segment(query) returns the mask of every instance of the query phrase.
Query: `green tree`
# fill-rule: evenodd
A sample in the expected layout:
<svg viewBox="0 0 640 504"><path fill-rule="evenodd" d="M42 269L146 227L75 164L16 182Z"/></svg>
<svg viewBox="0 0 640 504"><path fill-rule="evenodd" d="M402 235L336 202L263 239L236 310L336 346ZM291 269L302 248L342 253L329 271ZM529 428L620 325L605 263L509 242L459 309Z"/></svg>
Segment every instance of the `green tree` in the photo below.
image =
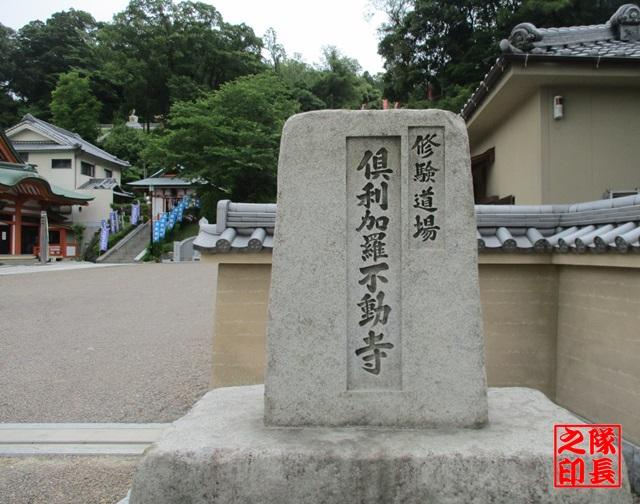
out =
<svg viewBox="0 0 640 504"><path fill-rule="evenodd" d="M18 110L19 103L13 98L10 87L10 82L16 70L16 62L14 58L15 50L15 33L12 29L5 26L0 23L0 128L6 128L14 124L19 119Z"/></svg>
<svg viewBox="0 0 640 504"><path fill-rule="evenodd" d="M285 59L278 65L277 73L290 90L293 96L299 104L301 112L327 108L327 104L312 91L317 84L321 76L321 71L314 68L303 61L299 55L294 55L294 57Z"/></svg>
<svg viewBox="0 0 640 504"><path fill-rule="evenodd" d="M66 11L55 13L46 22L32 21L19 30L15 39L15 47L11 57L17 65L10 81L11 91L18 96L31 111L44 118L48 118L51 94L57 83L59 75L75 68L90 70L96 68L95 49L95 36L97 24L91 15L85 12L72 9Z"/></svg>
<svg viewBox="0 0 640 504"><path fill-rule="evenodd" d="M278 74L287 85L303 111L331 108L336 109L358 109L363 105L375 107L379 107L381 99L381 88L380 83L366 72L360 75L360 66L356 60L344 56L334 47L327 47L324 51L324 57L322 63L316 67L307 64L297 56L283 59L278 66Z"/></svg>
<svg viewBox="0 0 640 504"><path fill-rule="evenodd" d="M95 141L99 130L99 124L100 104L91 91L89 79L80 75L79 71L71 71L60 76L56 87L52 93L51 107L53 124L77 133L83 138L91 142Z"/></svg>
<svg viewBox="0 0 640 504"><path fill-rule="evenodd" d="M414 107L437 107L458 111L499 54L498 42L508 36L512 28L520 22L531 22L540 27L595 24L606 22L623 0L452 0L445 2L437 0L374 0L375 4L387 12L389 21L381 27L382 38L379 44L379 52L385 60L384 91L386 96Z"/></svg>
<svg viewBox="0 0 640 504"><path fill-rule="evenodd" d="M360 67L357 61L347 57L342 56L335 47L329 47L324 50L324 60L321 75L317 82L312 89L315 94L326 103L327 107L332 109L345 108L359 108L362 103L362 95L359 91L359 79L358 74Z"/></svg>
<svg viewBox="0 0 640 504"><path fill-rule="evenodd" d="M142 151L146 148L149 143L151 134L139 129L130 128L123 124L118 124L111 129L106 137L102 140L101 145L102 148L121 159L128 161L131 166L122 172L122 182L125 183L141 179L144 174L144 163L141 158Z"/></svg>
<svg viewBox="0 0 640 504"><path fill-rule="evenodd" d="M143 157L149 166L160 167L181 165L183 176L207 182L206 193L218 195L225 195L237 201L253 201L257 202L274 201L276 192L276 173L281 130L285 120L298 110L298 105L281 79L273 73L263 73L257 75L242 77L224 85L219 89L194 102L179 102L173 105L164 134L153 141L143 152Z"/></svg>
<svg viewBox="0 0 640 504"><path fill-rule="evenodd" d="M278 42L276 31L271 27L268 28L263 37L265 48L269 56L270 62L276 72L278 72L282 63L286 60L286 52L284 46Z"/></svg>
<svg viewBox="0 0 640 504"><path fill-rule="evenodd" d="M119 116L124 117L128 111L134 108L138 111L144 121L151 122L156 116L168 113L171 103L185 99L192 100L198 97L203 90L217 89L222 84L239 76L255 73L265 69L261 59L262 42L248 26L225 23L220 14L213 6L200 2L184 1L176 4L171 0L131 0L126 9L114 16L113 22L105 25L98 33L100 59L104 62L98 73L102 82L110 82L114 93L120 97Z"/></svg>

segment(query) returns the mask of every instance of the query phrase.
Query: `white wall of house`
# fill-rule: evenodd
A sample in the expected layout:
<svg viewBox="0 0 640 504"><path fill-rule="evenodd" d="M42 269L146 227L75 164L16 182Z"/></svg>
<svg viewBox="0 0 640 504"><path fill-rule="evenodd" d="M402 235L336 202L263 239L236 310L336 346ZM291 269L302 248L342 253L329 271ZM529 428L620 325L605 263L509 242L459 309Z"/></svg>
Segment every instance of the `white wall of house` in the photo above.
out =
<svg viewBox="0 0 640 504"><path fill-rule="evenodd" d="M85 183L94 178L104 178L111 177L121 184L121 167L76 149L68 149L45 152L33 151L27 151L29 163L35 165L39 174L44 177L52 184L62 188L89 195L95 198L86 206L73 205L70 217L73 223L83 224L87 229L84 237L90 237L100 226L101 219L107 219L113 202L113 191L106 189L78 189ZM34 141L46 141L50 139L30 130L26 129L11 136L11 140ZM61 164L69 167L55 167ZM19 144L17 148L20 153Z"/></svg>
<svg viewBox="0 0 640 504"><path fill-rule="evenodd" d="M121 170L120 166L106 162L82 152L79 152L75 159L76 161L76 170L78 177L77 188L92 178L115 178L120 185L121 180ZM83 174L83 161L87 165L93 165L93 175L91 176Z"/></svg>
<svg viewBox="0 0 640 504"><path fill-rule="evenodd" d="M18 132L11 135L10 139L16 141L36 141L51 140L36 132L29 129L24 129Z"/></svg>
<svg viewBox="0 0 640 504"><path fill-rule="evenodd" d="M29 152L28 157L28 162L36 166L38 173L45 178L52 184L65 189L75 190L76 186L75 155L74 150L69 151L47 152ZM70 165L68 168L53 168L52 165L53 160L68 160Z"/></svg>
<svg viewBox="0 0 640 504"><path fill-rule="evenodd" d="M87 229L87 233L90 237L99 227L102 219L108 219L113 201L113 192L107 189L87 190L78 189L78 193L94 196L94 200L90 202L88 206L73 205L72 210L72 218L73 222L83 224Z"/></svg>

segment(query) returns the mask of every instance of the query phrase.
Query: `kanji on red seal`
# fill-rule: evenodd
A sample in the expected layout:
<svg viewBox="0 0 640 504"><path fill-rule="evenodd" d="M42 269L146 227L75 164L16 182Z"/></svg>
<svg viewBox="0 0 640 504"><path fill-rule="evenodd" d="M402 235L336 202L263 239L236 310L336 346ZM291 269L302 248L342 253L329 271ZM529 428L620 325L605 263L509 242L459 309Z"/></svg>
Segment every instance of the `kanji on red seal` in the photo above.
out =
<svg viewBox="0 0 640 504"><path fill-rule="evenodd" d="M621 426L617 424L559 424L554 426L554 488L618 488L622 486L621 473L622 462L621 443Z"/></svg>

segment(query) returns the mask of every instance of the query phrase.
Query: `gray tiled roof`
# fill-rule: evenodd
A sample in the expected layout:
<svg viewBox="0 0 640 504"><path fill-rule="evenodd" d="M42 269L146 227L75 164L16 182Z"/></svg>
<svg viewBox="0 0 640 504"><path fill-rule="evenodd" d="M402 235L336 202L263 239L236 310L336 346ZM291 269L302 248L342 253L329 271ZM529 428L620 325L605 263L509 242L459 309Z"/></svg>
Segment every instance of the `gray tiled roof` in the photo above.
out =
<svg viewBox="0 0 640 504"><path fill-rule="evenodd" d="M630 250L640 251L640 225L640 195L629 196L570 205L542 205L538 206L500 205L476 205L477 235L479 250L484 251L567 252L584 253L589 252L600 253L608 251L626 252Z"/></svg>
<svg viewBox="0 0 640 504"><path fill-rule="evenodd" d="M193 185L193 182L183 179L175 177L152 177L133 182L127 183L127 185L135 187L162 186L189 186Z"/></svg>
<svg viewBox="0 0 640 504"><path fill-rule="evenodd" d="M268 204L233 203L228 200L220 200L217 206L216 224L209 224L205 218L201 219L199 233L194 242L194 248L201 251L213 253L225 253L231 250L257 252L265 248L270 250L273 246L273 235L276 217L276 204Z"/></svg>
<svg viewBox="0 0 640 504"><path fill-rule="evenodd" d="M513 28L509 38L501 41L500 48L503 53L550 55L580 57L625 58L640 58L640 8L633 4L627 4L620 7L606 23L598 25L554 28L538 28L530 23L522 23Z"/></svg>
<svg viewBox="0 0 640 504"><path fill-rule="evenodd" d="M52 142L12 141L16 150L24 152L27 151L37 151L79 149L84 152L98 158L123 167L128 167L129 163L105 151L85 140L77 134L49 123L37 118L30 114L26 114L23 118L21 122L7 130L7 135L11 136L12 132L26 124L31 128L39 132L52 139Z"/></svg>
<svg viewBox="0 0 640 504"><path fill-rule="evenodd" d="M133 197L133 194L123 190L119 185L116 179L112 178L92 178L77 188L79 189L94 190L101 189L112 190L116 195L128 197Z"/></svg>
<svg viewBox="0 0 640 504"><path fill-rule="evenodd" d="M77 188L79 189L112 189L118 185L117 180L113 178L92 178L86 182Z"/></svg>
<svg viewBox="0 0 640 504"><path fill-rule="evenodd" d="M464 119L468 120L509 68L512 61L524 59L529 63L539 60L544 61L561 61L570 60L578 62L583 61L598 64L609 62L624 63L638 65L640 58L640 7L634 4L625 4L619 8L607 22L599 25L552 28L538 28L530 23L522 23L513 28L508 39L503 39L500 43L501 55L485 76L483 80L466 103L460 113Z"/></svg>
<svg viewBox="0 0 640 504"><path fill-rule="evenodd" d="M640 195L616 198L569 205L476 205L477 233L478 247L481 252L502 251L511 252L558 253L600 253L610 251L624 253L630 250L640 252ZM272 248L276 214L276 204L257 204L235 203L225 200L218 203L216 224L211 224L205 219L200 220L200 231L194 242L195 249L211 253L226 253L232 251L242 251L253 252Z"/></svg>

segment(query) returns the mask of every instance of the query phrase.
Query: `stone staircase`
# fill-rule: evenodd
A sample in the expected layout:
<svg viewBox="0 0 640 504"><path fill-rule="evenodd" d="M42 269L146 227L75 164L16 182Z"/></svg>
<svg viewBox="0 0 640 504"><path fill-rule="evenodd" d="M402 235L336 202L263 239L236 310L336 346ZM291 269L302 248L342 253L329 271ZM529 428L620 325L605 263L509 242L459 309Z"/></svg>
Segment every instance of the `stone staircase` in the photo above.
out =
<svg viewBox="0 0 640 504"><path fill-rule="evenodd" d="M137 227L130 233L121 240L112 248L99 257L96 262L103 263L132 263L137 256L148 246L150 239L150 233L149 222Z"/></svg>

